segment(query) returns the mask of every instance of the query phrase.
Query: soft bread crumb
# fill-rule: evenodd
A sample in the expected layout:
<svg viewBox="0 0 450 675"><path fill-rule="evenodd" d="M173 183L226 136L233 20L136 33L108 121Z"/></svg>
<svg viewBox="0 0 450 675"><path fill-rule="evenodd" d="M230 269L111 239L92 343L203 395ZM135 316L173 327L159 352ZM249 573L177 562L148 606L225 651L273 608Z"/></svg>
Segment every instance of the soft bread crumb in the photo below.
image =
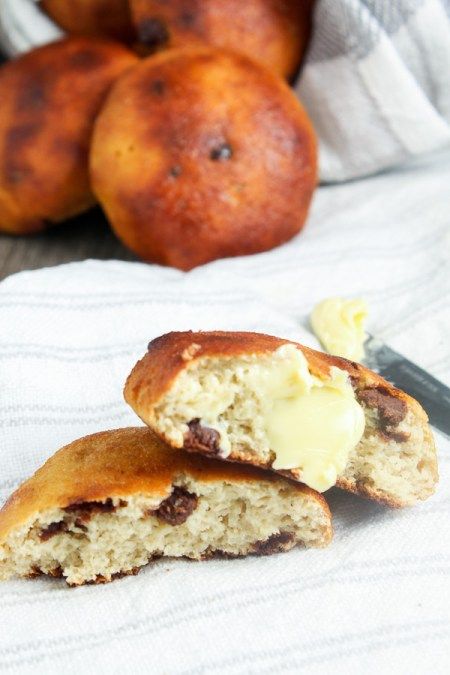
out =
<svg viewBox="0 0 450 675"><path fill-rule="evenodd" d="M411 505L430 496L434 492L436 479L435 472L435 453L434 442L428 424L416 416L412 410L408 410L405 418L398 426L398 431L406 434L407 440L399 443L393 439L384 438L377 428L377 412L363 405L366 418L366 427L362 440L350 455L348 464L341 478L343 482L348 481L361 487L363 492L375 489L386 502L397 502L391 505Z"/></svg>
<svg viewBox="0 0 450 675"><path fill-rule="evenodd" d="M0 579L6 579L13 576L35 576L40 573L65 577L68 584L101 583L125 574L132 574L155 557L164 556L201 559L217 553L232 557L256 553L266 553L289 549L299 543L311 548L328 545L331 537L329 513L317 496L299 490L287 481L241 482L216 481L202 482L187 476L181 476L173 483L197 497L194 508L183 524L171 525L154 514L162 501L146 494L116 496L112 499L113 511L93 512L89 519L81 522L75 510L52 509L36 515L20 528L13 530L0 546ZM45 534L50 526L57 532L45 540Z"/></svg>
<svg viewBox="0 0 450 675"><path fill-rule="evenodd" d="M203 357L191 362L181 371L170 389L150 411L139 411L142 418L163 438L175 447L182 448L188 429L188 423L197 419L203 425L221 434L219 454L228 458L270 467L275 455L275 449L270 447L264 424L264 413L267 403L251 384L255 370L269 372L278 356L276 351L265 355L248 355L237 357ZM378 411L363 404L367 426L362 439L350 454L348 464L337 482L341 487L373 497L392 506L405 506L427 498L434 492L437 477L434 441L425 416L421 416L414 407L408 407L407 414L396 430L405 433L406 440L399 442L387 437L378 429ZM291 475L301 479L294 471Z"/></svg>

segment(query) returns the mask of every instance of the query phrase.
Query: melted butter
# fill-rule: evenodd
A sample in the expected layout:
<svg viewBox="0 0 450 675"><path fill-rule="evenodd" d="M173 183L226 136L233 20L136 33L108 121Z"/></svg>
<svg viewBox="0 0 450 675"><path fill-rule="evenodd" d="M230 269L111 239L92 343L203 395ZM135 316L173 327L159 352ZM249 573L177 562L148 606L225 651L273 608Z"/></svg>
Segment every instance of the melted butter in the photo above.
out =
<svg viewBox="0 0 450 675"><path fill-rule="evenodd" d="M314 332L326 350L332 354L356 361L361 361L364 356L364 343L366 336L364 328L368 312L366 302L361 299L345 300L341 298L328 298L316 305L311 315L311 324Z"/></svg>
<svg viewBox="0 0 450 675"><path fill-rule="evenodd" d="M331 377L324 381L311 375L304 354L292 345L285 345L275 352L276 360L269 370L255 374L255 383L266 403L264 415L265 428L271 449L277 454L272 468L279 470L300 469L302 482L321 492L336 484L337 476L345 469L350 451L357 445L364 431L365 421L363 410L356 400L346 372L336 368L331 368Z"/></svg>

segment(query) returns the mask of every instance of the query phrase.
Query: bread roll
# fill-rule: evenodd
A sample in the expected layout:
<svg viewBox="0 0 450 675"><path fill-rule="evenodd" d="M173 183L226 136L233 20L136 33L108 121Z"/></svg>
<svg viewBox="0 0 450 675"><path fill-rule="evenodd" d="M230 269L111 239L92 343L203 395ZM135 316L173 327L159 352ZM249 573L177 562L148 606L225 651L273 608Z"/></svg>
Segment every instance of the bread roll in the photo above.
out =
<svg viewBox="0 0 450 675"><path fill-rule="evenodd" d="M152 52L156 49L198 46L202 44L239 51L264 64L282 77L291 77L296 71L306 47L310 31L312 0L226 0L204 0L195 2L183 0L130 0L132 12L138 35L142 43Z"/></svg>
<svg viewBox="0 0 450 675"><path fill-rule="evenodd" d="M434 492L438 477L435 445L426 414L418 402L363 366L347 360L318 352L289 341L256 333L210 332L200 333L182 332L167 334L151 342L147 353L131 372L125 387L125 398L142 420L172 447L275 470L322 491L334 484L347 490L395 507L410 505L427 498Z"/></svg>
<svg viewBox="0 0 450 675"><path fill-rule="evenodd" d="M300 104L286 84L246 57L229 52L201 48L190 50L170 50L146 59L117 82L96 122L91 153L91 175L93 188L119 238L142 259L187 270L215 259L265 251L290 239L303 228L316 182L316 140L310 121Z"/></svg>
<svg viewBox="0 0 450 675"><path fill-rule="evenodd" d="M0 67L0 232L24 234L38 231L84 211L96 202L90 188L88 172L88 154L93 124L109 88L116 78L136 63L137 57L118 43L80 38L69 38L36 49Z"/></svg>
<svg viewBox="0 0 450 675"><path fill-rule="evenodd" d="M164 446L147 428L130 428L100 433L77 440L59 451L13 494L0 512L0 579L14 576L31 577L43 574L65 578L68 584L102 583L126 574L133 574L155 557L165 556L204 559L215 556L234 557L250 554L267 554L290 549L297 544L322 547L328 544L332 534L329 510L323 498L308 488L250 467L238 466L187 454Z"/></svg>

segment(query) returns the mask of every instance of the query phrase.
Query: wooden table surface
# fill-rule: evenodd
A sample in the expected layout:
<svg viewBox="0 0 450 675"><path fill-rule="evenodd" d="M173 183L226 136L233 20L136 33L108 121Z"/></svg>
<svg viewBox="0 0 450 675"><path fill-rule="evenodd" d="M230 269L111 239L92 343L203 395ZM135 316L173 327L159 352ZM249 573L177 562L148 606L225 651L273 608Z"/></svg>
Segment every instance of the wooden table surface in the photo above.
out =
<svg viewBox="0 0 450 675"><path fill-rule="evenodd" d="M84 215L37 235L22 237L13 237L0 234L0 280L17 271L34 269L74 261L79 261L87 258L135 260L135 256L126 250L115 237L108 226L100 209L93 209ZM0 64L4 59L0 52Z"/></svg>
<svg viewBox="0 0 450 675"><path fill-rule="evenodd" d="M135 260L135 256L124 248L114 235L108 226L100 209L93 209L89 213L57 226L39 234L23 237L16 237L0 235L0 280L17 271L34 269L74 261L79 261L87 258Z"/></svg>

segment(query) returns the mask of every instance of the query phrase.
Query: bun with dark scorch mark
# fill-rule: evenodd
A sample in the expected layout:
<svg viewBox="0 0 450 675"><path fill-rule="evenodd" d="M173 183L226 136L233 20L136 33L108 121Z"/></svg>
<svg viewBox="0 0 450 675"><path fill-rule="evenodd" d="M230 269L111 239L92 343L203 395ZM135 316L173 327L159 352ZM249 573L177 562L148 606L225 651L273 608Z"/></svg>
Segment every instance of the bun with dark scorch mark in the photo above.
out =
<svg viewBox="0 0 450 675"><path fill-rule="evenodd" d="M118 76L137 62L137 57L118 43L82 38L69 38L36 49L0 67L0 231L16 234L24 234L38 231L84 211L96 202L90 188L88 172L88 154L93 124L109 88Z"/></svg>
<svg viewBox="0 0 450 675"><path fill-rule="evenodd" d="M93 189L119 238L142 259L187 270L218 258L249 254L267 250L286 242L303 228L316 184L316 143L314 131L304 109L286 84L263 67L242 55L208 48L169 50L148 58L119 80L113 88L95 126L91 154L91 173Z"/></svg>

